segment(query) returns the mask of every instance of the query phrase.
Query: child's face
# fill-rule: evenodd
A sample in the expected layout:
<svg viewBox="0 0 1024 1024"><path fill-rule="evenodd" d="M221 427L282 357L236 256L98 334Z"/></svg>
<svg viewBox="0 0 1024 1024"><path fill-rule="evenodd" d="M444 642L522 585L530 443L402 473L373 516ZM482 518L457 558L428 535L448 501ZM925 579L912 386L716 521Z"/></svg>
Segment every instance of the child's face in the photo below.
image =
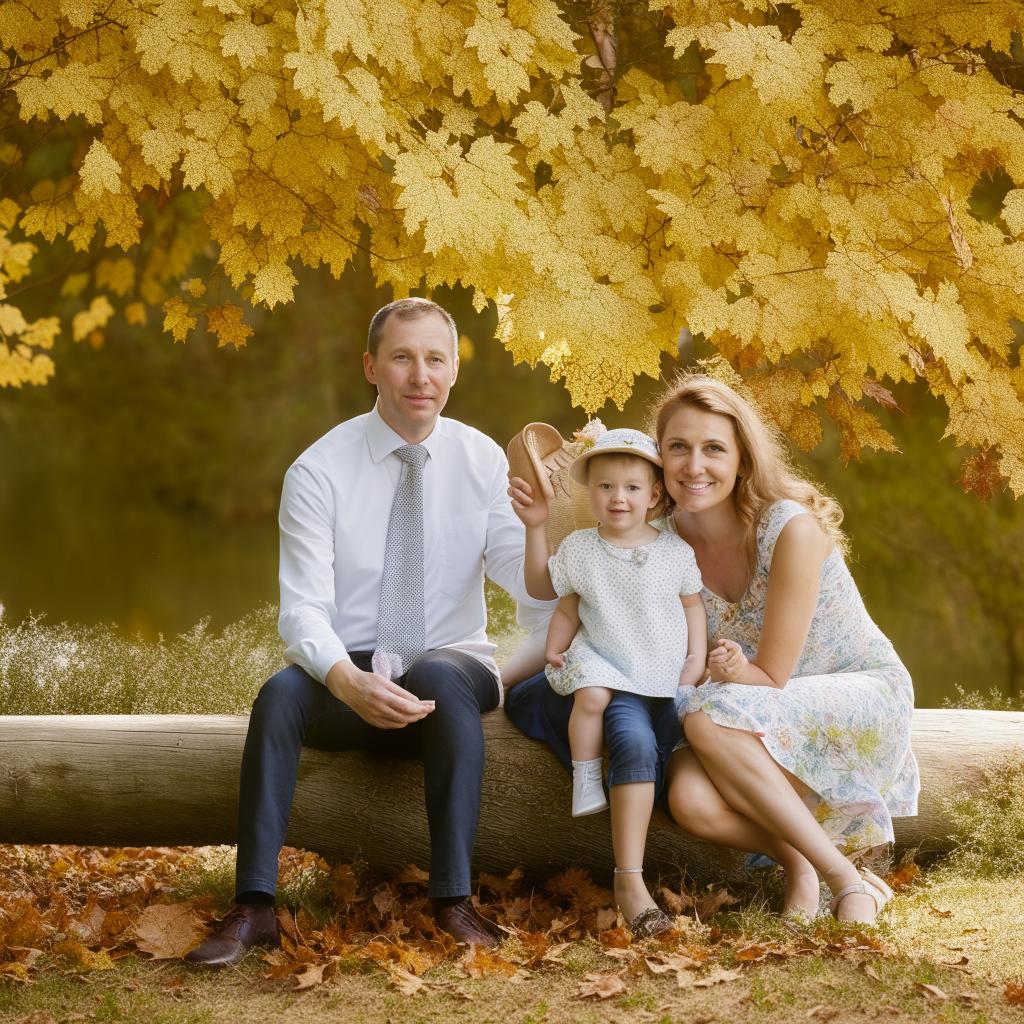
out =
<svg viewBox="0 0 1024 1024"><path fill-rule="evenodd" d="M598 522L614 531L624 532L645 524L648 512L660 502L661 490L654 467L644 459L633 455L594 456L588 467L587 483L592 510Z"/></svg>

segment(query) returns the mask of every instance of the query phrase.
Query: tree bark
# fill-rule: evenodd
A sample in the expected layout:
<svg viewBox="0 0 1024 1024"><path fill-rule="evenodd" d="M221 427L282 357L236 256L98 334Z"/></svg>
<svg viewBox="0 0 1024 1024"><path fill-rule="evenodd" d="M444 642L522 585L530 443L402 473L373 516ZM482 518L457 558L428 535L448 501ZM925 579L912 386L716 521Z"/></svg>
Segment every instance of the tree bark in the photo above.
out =
<svg viewBox="0 0 1024 1024"><path fill-rule="evenodd" d="M111 845L196 845L234 842L236 833L238 771L248 719L230 716L53 716L0 718L0 842ZM487 758L475 867L497 873L518 866L549 874L572 864L586 865L605 876L612 866L607 814L571 819L569 779L546 748L522 736L500 711L486 716ZM360 752L330 753L306 749L303 754L287 842L342 861L360 857L378 868L427 863L428 847L420 762L376 758ZM942 797L980 784L985 761L1015 753L1024 758L1024 713L919 709L914 716L913 746L920 765L923 786L918 817L896 821L897 846L939 851L951 845ZM739 869L741 858L688 837L658 810L649 835L647 873L686 871L698 882L732 877Z"/></svg>

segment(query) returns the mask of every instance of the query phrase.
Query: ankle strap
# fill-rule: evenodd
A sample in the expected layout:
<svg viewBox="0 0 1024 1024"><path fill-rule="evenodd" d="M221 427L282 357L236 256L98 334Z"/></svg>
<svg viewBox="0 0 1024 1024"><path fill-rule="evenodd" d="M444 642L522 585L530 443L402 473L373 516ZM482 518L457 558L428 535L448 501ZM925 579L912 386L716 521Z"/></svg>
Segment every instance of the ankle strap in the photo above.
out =
<svg viewBox="0 0 1024 1024"><path fill-rule="evenodd" d="M643 867L627 868L614 867L614 874L618 875L621 874L639 874L643 872Z"/></svg>

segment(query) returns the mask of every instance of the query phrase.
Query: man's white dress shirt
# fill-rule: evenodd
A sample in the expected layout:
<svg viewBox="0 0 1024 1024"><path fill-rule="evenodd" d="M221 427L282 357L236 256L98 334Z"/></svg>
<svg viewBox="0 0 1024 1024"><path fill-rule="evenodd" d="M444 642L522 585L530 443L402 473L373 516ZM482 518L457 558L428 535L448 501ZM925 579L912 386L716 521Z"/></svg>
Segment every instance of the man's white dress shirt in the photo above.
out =
<svg viewBox="0 0 1024 1024"><path fill-rule="evenodd" d="M403 464L394 451L408 443L384 422L377 409L339 424L299 456L285 475L280 511L280 633L286 645L285 658L322 682L335 662L349 659L348 651L372 651L375 647L382 571L390 510ZM493 645L487 638L483 579L484 573L518 600L532 606L545 605L527 596L523 572L525 534L507 496L507 462L502 449L484 434L457 421L440 417L432 433L422 443L430 455L424 468L425 618L427 649L453 647L479 659L497 676Z"/></svg>

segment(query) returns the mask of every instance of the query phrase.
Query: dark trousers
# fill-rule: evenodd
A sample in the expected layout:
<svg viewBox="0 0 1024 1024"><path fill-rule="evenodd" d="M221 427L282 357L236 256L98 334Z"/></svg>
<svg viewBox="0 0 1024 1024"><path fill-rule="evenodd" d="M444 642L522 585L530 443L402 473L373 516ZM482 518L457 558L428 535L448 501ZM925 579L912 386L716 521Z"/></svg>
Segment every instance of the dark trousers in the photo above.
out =
<svg viewBox="0 0 1024 1024"><path fill-rule="evenodd" d="M380 729L367 723L299 667L291 665L267 680L253 704L241 768L235 893L254 892L276 894L278 856L285 839L302 746L326 750L364 749L387 755L423 757L424 782L431 849L429 893L433 898L469 895L472 850L478 823L484 760L484 741L480 714L498 706L498 684L490 671L475 658L455 650L435 650L422 655L397 682L419 698L437 702L434 711L418 722L399 729ZM351 655L357 667L369 671L371 654L358 652Z"/></svg>
<svg viewBox="0 0 1024 1024"><path fill-rule="evenodd" d="M663 787L665 765L681 734L673 700L669 698L651 698L617 690L604 713L604 737L609 757L608 786L640 782L654 782L656 795ZM572 770L568 734L568 723L573 704L572 697L555 694L542 673L511 687L506 696L506 714L528 736L546 743L570 774Z"/></svg>

